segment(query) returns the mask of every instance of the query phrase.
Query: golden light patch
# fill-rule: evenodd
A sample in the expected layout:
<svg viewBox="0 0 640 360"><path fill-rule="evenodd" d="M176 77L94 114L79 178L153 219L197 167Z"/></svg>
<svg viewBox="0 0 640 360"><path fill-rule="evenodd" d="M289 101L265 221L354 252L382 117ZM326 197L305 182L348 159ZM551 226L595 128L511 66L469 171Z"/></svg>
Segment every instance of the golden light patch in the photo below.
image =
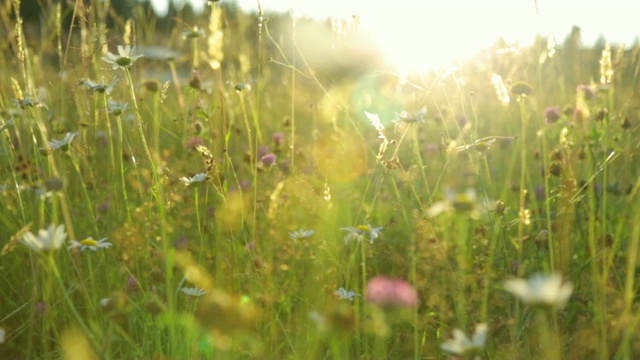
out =
<svg viewBox="0 0 640 360"><path fill-rule="evenodd" d="M91 360L96 359L95 355L91 349L91 347L87 338L83 332L76 328L72 328L64 331L62 335L62 344L63 359L69 360L73 359L76 360Z"/></svg>
<svg viewBox="0 0 640 360"><path fill-rule="evenodd" d="M352 95L353 87L352 85L338 85L331 88L326 96L323 97L317 105L318 115L318 120L325 123L334 123L350 109L349 103L343 99L350 99Z"/></svg>
<svg viewBox="0 0 640 360"><path fill-rule="evenodd" d="M185 279L199 288L206 290L212 289L214 285L214 280L207 270L200 266L190 253L185 251L178 251L175 255L175 262L178 267L183 270Z"/></svg>
<svg viewBox="0 0 640 360"><path fill-rule="evenodd" d="M251 194L247 192L243 193L239 191L227 194L226 201L216 215L216 225L224 232L228 234L235 233L242 230L244 226L248 226L252 219L250 215L252 212L252 198Z"/></svg>
<svg viewBox="0 0 640 360"><path fill-rule="evenodd" d="M356 135L345 134L334 132L324 133L313 145L312 150L312 155L318 171L331 182L348 182L354 180L360 176L366 171L367 163L367 155L366 146L362 139Z"/></svg>
<svg viewBox="0 0 640 360"><path fill-rule="evenodd" d="M269 198L268 218L275 223L283 224L286 226L297 223L307 223L309 227L313 227L312 222L310 224L310 219L314 219L317 214L323 200L320 195L322 189L321 184L316 178L305 175L297 175L295 176L290 176L276 185Z"/></svg>

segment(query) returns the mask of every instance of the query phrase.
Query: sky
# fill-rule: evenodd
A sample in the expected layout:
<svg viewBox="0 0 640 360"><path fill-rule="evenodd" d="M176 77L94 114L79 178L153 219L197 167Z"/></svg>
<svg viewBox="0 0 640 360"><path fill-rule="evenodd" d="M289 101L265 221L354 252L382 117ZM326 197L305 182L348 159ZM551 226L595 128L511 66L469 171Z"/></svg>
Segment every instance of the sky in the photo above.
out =
<svg viewBox="0 0 640 360"><path fill-rule="evenodd" d="M618 41L630 42L640 34L640 28L637 24L640 7L640 2L632 0L538 0L536 14L536 0L403 0L387 1L365 0L259 0L265 10L286 11L293 9L295 14L320 18L331 16L347 17L355 14L367 20L374 22L383 27L400 25L431 30L452 28L460 34L466 30L484 37L496 37L502 35L517 37L527 36L531 37L536 33L545 33L553 32L564 35L575 25L581 26L586 43L595 41L601 33ZM245 9L256 9L257 0L235 0ZM430 20L428 23L424 20L427 16Z"/></svg>
<svg viewBox="0 0 640 360"><path fill-rule="evenodd" d="M406 62L399 66L414 67L418 64L431 68L445 65L457 59L473 56L481 49L493 44L502 36L508 41L526 45L531 43L537 34L545 36L553 34L561 44L574 25L581 27L583 45L593 45L602 34L610 42L630 44L640 35L640 28L637 24L640 16L640 1L628 0L429 0L400 0L388 1L366 0L259 0L267 16L270 11L286 12L290 11L297 16L305 16L321 19L329 17L348 18L356 14L360 20L361 29L371 33L380 50L393 62ZM197 10L202 10L204 0L150 0L156 11L168 8L169 1L179 4L189 3ZM229 1L237 1L241 8L251 12L257 10L257 0L222 0L220 4ZM425 54L421 44L429 44L423 48L441 48L437 54Z"/></svg>

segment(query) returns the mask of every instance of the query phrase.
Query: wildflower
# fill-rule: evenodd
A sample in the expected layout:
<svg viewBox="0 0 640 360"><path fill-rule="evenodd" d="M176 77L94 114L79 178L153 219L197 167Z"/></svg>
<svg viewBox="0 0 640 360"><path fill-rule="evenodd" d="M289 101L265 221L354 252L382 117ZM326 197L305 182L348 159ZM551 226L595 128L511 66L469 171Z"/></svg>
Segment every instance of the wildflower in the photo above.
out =
<svg viewBox="0 0 640 360"><path fill-rule="evenodd" d="M62 190L64 186L62 179L55 177L46 180L38 185L34 190L35 195L41 200L50 199L54 192Z"/></svg>
<svg viewBox="0 0 640 360"><path fill-rule="evenodd" d="M553 106L551 107L547 107L545 110L545 120L547 124L552 124L556 122L560 119L561 115L561 112L559 106Z"/></svg>
<svg viewBox="0 0 640 360"><path fill-rule="evenodd" d="M131 275L130 276L127 281L125 286L125 290L128 292L137 292L139 288L139 283L135 276Z"/></svg>
<svg viewBox="0 0 640 360"><path fill-rule="evenodd" d="M240 83L236 85L235 85L234 89L236 90L236 93L240 93L246 90L246 91L250 91L251 90L251 86L250 82L246 82L244 83Z"/></svg>
<svg viewBox="0 0 640 360"><path fill-rule="evenodd" d="M255 243L252 241L245 245L245 249L247 252L251 252L255 251Z"/></svg>
<svg viewBox="0 0 640 360"><path fill-rule="evenodd" d="M396 115L396 119L393 120L394 123L399 124L407 124L420 123L424 123L427 112L427 107L423 107L415 113L411 113L404 110L400 113ZM376 126L376 124L373 125Z"/></svg>
<svg viewBox="0 0 640 360"><path fill-rule="evenodd" d="M352 240L356 240L359 242L368 237L370 242L373 243L380 235L383 227L378 227L374 228L369 224L364 225L360 225L356 227L349 227L341 228L341 230L348 231L348 234L344 237L345 244Z"/></svg>
<svg viewBox="0 0 640 360"><path fill-rule="evenodd" d="M189 242L187 237L183 235L180 235L174 242L174 247L179 250L183 250L188 248L189 244Z"/></svg>
<svg viewBox="0 0 640 360"><path fill-rule="evenodd" d="M268 145L260 145L257 152L258 154L258 158L260 158L270 153L270 150Z"/></svg>
<svg viewBox="0 0 640 360"><path fill-rule="evenodd" d="M60 149L64 151L68 151L71 142L78 134L78 132L68 132L63 139L59 140L55 139L49 142L48 143L48 144L51 149L56 150Z"/></svg>
<svg viewBox="0 0 640 360"><path fill-rule="evenodd" d="M418 306L419 302L417 291L414 287L404 280L391 278L383 276L376 276L368 282L366 290L366 300L379 306L385 308L401 308L399 307L415 308Z"/></svg>
<svg viewBox="0 0 640 360"><path fill-rule="evenodd" d="M106 214L110 209L111 204L110 201L107 200L97 205L96 208L97 211L102 214Z"/></svg>
<svg viewBox="0 0 640 360"><path fill-rule="evenodd" d="M315 230L304 230L300 229L293 232L289 232L289 235L292 240L298 240L308 238L315 234Z"/></svg>
<svg viewBox="0 0 640 360"><path fill-rule="evenodd" d="M309 319L313 321L315 324L317 329L321 331L322 331L326 330L327 326L327 321L326 317L319 312L315 310L308 312L308 315Z"/></svg>
<svg viewBox="0 0 640 360"><path fill-rule="evenodd" d="M456 120L458 124L458 126L462 128L463 127L468 123L468 120L466 116L464 115L459 115Z"/></svg>
<svg viewBox="0 0 640 360"><path fill-rule="evenodd" d="M547 306L560 309L565 306L573 290L573 285L569 282L562 284L562 279L561 275L556 273L549 276L542 274L536 274L527 280L521 279L516 279L508 280L503 283L504 289L522 300L526 304L532 305Z"/></svg>
<svg viewBox="0 0 640 360"><path fill-rule="evenodd" d="M107 308L108 307L111 300L111 298L103 298L99 301L99 305L103 308Z"/></svg>
<svg viewBox="0 0 640 360"><path fill-rule="evenodd" d="M431 217L436 217L443 213L457 212L462 213L468 213L473 218L479 218L480 214L482 210L478 204L477 197L475 190L470 188L463 193L457 193L453 191L445 191L446 199L435 203L427 210L427 214Z"/></svg>
<svg viewBox="0 0 640 360"><path fill-rule="evenodd" d="M192 79L189 82L189 86L193 89L197 90L201 90L202 88L202 81L199 74L196 70L194 70Z"/></svg>
<svg viewBox="0 0 640 360"><path fill-rule="evenodd" d="M191 288L183 287L179 289L181 290L180 291L185 294L192 297L199 297L207 293L207 291L197 288L193 287Z"/></svg>
<svg viewBox="0 0 640 360"><path fill-rule="evenodd" d="M143 88L147 91L148 91L152 93L156 93L160 91L160 86L159 81L151 79L153 80L148 80L142 83L142 88Z"/></svg>
<svg viewBox="0 0 640 360"><path fill-rule="evenodd" d="M99 302L100 308L104 313L114 320L118 321L118 322L126 320L129 309L129 302L130 302L126 293L121 291L119 291L114 293L111 297L102 298Z"/></svg>
<svg viewBox="0 0 640 360"><path fill-rule="evenodd" d="M480 353L485 345L487 336L488 328L487 324L482 323L476 325L475 331L471 339L460 329L453 329L453 339L448 340L441 345L441 349L444 351L457 356L466 356Z"/></svg>
<svg viewBox="0 0 640 360"><path fill-rule="evenodd" d="M36 310L40 313L45 313L48 308L48 306L46 302L42 301L36 304Z"/></svg>
<svg viewBox="0 0 640 360"><path fill-rule="evenodd" d="M533 89L530 85L524 82L517 82L512 86L511 91L514 95L521 96L527 96L531 94Z"/></svg>
<svg viewBox="0 0 640 360"><path fill-rule="evenodd" d="M59 249L65 240L67 235L63 224L56 227L53 223L46 230L44 229L39 230L37 236L30 232L25 233L22 237L20 241L26 246L37 252Z"/></svg>
<svg viewBox="0 0 640 360"><path fill-rule="evenodd" d="M185 185L185 187L190 187L191 185L205 181L208 177L209 176L205 173L199 173L190 178L184 177L180 178L180 179Z"/></svg>
<svg viewBox="0 0 640 360"><path fill-rule="evenodd" d="M205 33L203 29L197 26L193 26L195 27L186 30L181 33L183 39L194 39L200 37L204 37Z"/></svg>
<svg viewBox="0 0 640 360"><path fill-rule="evenodd" d="M585 110L578 108L576 108L573 113L573 119L579 123L584 121L588 118L588 114L585 111Z"/></svg>
<svg viewBox="0 0 640 360"><path fill-rule="evenodd" d="M108 242L108 238L104 238L97 241L91 237L87 237L86 239L79 241L71 240L71 245L67 249L79 248L83 252L88 249L92 251L96 251L102 248L108 248L112 246L112 243Z"/></svg>
<svg viewBox="0 0 640 360"><path fill-rule="evenodd" d="M19 105L21 109L24 109L28 107L45 107L46 109L46 106L41 98L37 97L32 97L26 96L20 99L13 99L13 102L17 105Z"/></svg>
<svg viewBox="0 0 640 360"><path fill-rule="evenodd" d="M197 147L200 146L204 146L205 143L203 138L199 136L192 136L188 138L186 145L188 150L192 152L197 151Z"/></svg>
<svg viewBox="0 0 640 360"><path fill-rule="evenodd" d="M341 300L346 299L350 301L353 301L354 296L361 296L353 291L348 291L342 287L333 293L336 294L340 299Z"/></svg>
<svg viewBox="0 0 640 360"><path fill-rule="evenodd" d="M111 100L108 101L107 109L109 113L114 115L115 116L120 116L123 112L129 108L128 103L119 102Z"/></svg>
<svg viewBox="0 0 640 360"><path fill-rule="evenodd" d="M595 93L593 89L590 85L585 84L581 84L577 86L576 90L577 92L582 94L585 100L591 100L595 97Z"/></svg>
<svg viewBox="0 0 640 360"><path fill-rule="evenodd" d="M260 159L260 163L265 167L269 167L275 164L276 162L277 157L276 155L272 153L270 153L263 155Z"/></svg>
<svg viewBox="0 0 640 360"><path fill-rule="evenodd" d="M135 55L135 47L118 45L118 55L108 52L107 55L102 58L106 62L111 64L113 70L118 69L126 69L134 63L138 59L144 55Z"/></svg>
<svg viewBox="0 0 640 360"><path fill-rule="evenodd" d="M80 84L84 87L94 92L101 93L106 93L108 96L113 90L117 81L117 76L107 86L103 78L98 82L94 81L90 79L86 79L80 80Z"/></svg>
<svg viewBox="0 0 640 360"><path fill-rule="evenodd" d="M278 148L284 145L285 137L284 133L280 132L275 132L274 134L273 132L272 138L274 145Z"/></svg>

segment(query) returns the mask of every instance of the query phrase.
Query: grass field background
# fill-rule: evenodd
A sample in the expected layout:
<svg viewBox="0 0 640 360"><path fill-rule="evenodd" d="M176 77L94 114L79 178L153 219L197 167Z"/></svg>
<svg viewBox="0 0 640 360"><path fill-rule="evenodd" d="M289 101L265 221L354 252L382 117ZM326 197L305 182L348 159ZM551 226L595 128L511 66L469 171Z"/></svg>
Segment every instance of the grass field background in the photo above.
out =
<svg viewBox="0 0 640 360"><path fill-rule="evenodd" d="M178 12L168 26L140 8L133 21L114 16L105 2L77 3L76 11L50 2L39 23L20 21L15 0L0 11L3 36L0 81L0 358L7 359L573 359L630 359L640 356L636 274L640 236L638 141L640 47L600 43L588 48L581 46L577 27L563 42L539 36L531 47L517 47L502 41L454 67L403 76L392 69L369 46L367 35L352 21L293 20L289 15L246 14L213 2L200 17Z"/></svg>

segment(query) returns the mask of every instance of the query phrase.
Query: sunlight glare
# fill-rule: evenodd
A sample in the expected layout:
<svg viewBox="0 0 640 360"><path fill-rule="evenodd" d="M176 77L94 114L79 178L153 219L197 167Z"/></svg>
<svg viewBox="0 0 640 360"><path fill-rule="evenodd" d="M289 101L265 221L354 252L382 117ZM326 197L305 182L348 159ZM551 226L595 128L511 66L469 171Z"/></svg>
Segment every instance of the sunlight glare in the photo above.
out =
<svg viewBox="0 0 640 360"><path fill-rule="evenodd" d="M322 1L302 0L258 0L266 11L290 12L296 16L310 17L320 20L329 17L347 19L357 16L362 31L369 33L377 49L384 57L389 66L401 74L448 68L456 61L471 59L483 49L495 44L500 38L517 47L525 47L533 43L537 34L546 37L553 34L560 42L570 33L572 26L580 26L583 44L593 44L603 33L609 41L631 43L639 34L627 25L633 23L637 8L627 0L609 0L605 3L596 1L590 2L575 0L525 0L519 1L497 0L458 0L454 1L432 0L397 0L391 3L360 0L326 0ZM256 0L233 0L246 10L256 9Z"/></svg>
<svg viewBox="0 0 640 360"><path fill-rule="evenodd" d="M405 0L396 2L394 6L398 11L394 12L386 7L370 7L361 13L361 22L362 30L368 32L389 64L402 74L413 72L420 72L448 67L460 60L468 59L474 56L482 49L493 44L501 37L509 42L532 43L535 24L535 10L532 4L530 9L521 3L513 5L503 2L488 1L478 2L435 2L431 1L419 2ZM504 17L505 13L512 16Z"/></svg>

